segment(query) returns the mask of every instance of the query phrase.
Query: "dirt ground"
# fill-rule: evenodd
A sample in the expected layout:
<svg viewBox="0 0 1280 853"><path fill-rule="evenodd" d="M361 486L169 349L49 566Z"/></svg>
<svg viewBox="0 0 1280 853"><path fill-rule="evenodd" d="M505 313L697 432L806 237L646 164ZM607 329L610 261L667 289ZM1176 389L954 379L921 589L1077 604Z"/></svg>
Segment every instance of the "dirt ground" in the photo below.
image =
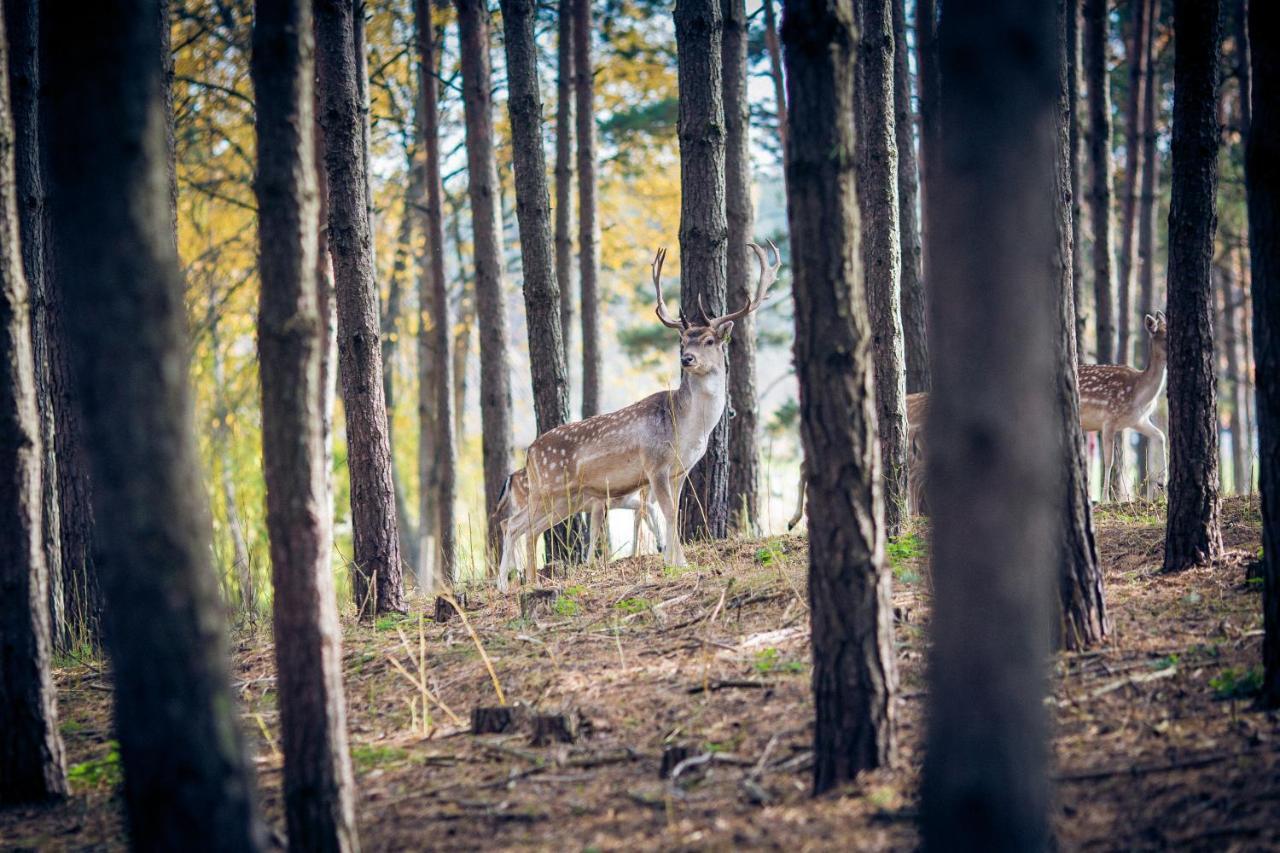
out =
<svg viewBox="0 0 1280 853"><path fill-rule="evenodd" d="M923 528L892 545L901 687L897 700L901 757L897 768L871 773L833 796L809 797L811 717L805 584L806 540L795 536L690 548L691 570L664 571L656 555L624 560L547 584L557 595L524 619L516 597L476 588L466 594L464 608L475 638L456 616L445 624L418 615L345 629L345 671L361 840L365 850L537 848L563 850L782 848L911 849L918 845L915 825L923 727L926 630L929 598ZM1158 575L1164 527L1156 507L1134 504L1108 509L1097 519L1113 633L1105 648L1058 656L1054 672L1056 829L1060 848L1254 850L1280 848L1280 715L1253 710L1249 694L1260 671L1260 585L1246 581L1246 567L1259 550L1257 498L1229 500L1224 507L1225 560L1214 567L1170 577ZM0 846L6 850L123 849L118 760L111 741L108 676L94 663L61 666L56 678L75 796L58 806L0 811ZM237 637L233 676L253 745L261 799L276 840L282 839L281 764L270 634L263 628ZM582 721L576 743L533 746L526 723L515 734L470 735L470 710L498 704L497 686L508 702ZM669 763L684 755L673 781L659 776L665 753Z"/></svg>

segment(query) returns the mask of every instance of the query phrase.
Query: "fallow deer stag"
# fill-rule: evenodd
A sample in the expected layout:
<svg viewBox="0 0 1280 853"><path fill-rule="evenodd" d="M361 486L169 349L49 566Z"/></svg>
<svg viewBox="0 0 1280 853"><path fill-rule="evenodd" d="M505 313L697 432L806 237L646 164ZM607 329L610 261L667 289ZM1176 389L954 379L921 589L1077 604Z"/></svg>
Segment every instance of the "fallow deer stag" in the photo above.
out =
<svg viewBox="0 0 1280 853"><path fill-rule="evenodd" d="M1149 358L1145 369L1140 371L1127 365L1079 365L1078 378L1082 430L1087 431L1100 431L1104 474L1102 490L1104 500L1109 496L1115 434L1125 429L1133 429L1159 444L1160 464L1157 480L1163 477L1167 460L1165 434L1150 421L1165 383L1167 359L1167 319L1161 311L1144 316L1144 324L1150 338Z"/></svg>
<svg viewBox="0 0 1280 853"><path fill-rule="evenodd" d="M658 318L665 326L680 332L681 381L677 390L656 393L623 409L554 428L539 436L529 447L526 460L529 493L526 512L508 526L505 541L510 545L525 536L527 549L526 578L532 580L536 570L536 543L541 533L573 514L616 495L629 495L645 486L662 511L667 533L663 554L666 565L686 564L677 524L677 506L689 470L704 456L710 434L722 416L726 405L726 344L736 321L759 308L781 265L780 252L770 243L775 260L772 265L764 249L751 243L759 263L759 279L755 294L743 308L714 318L701 306L698 322L691 322L681 313L677 320L670 317L661 289L661 271L667 250L659 250L651 266ZM510 548L504 548L499 575L499 587L505 587L511 560Z"/></svg>

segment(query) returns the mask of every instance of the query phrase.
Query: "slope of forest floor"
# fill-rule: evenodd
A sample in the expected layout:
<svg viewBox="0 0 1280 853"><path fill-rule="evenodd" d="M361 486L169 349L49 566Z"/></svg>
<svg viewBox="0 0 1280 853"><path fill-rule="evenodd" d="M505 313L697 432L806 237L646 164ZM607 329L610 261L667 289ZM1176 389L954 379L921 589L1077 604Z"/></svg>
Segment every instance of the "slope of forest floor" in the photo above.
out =
<svg viewBox="0 0 1280 853"><path fill-rule="evenodd" d="M540 611L522 619L517 597L475 588L464 596L468 621L493 666L492 678L470 630L455 617L442 625L416 615L345 628L345 671L362 845L366 850L530 847L563 849L830 848L914 849L922 746L928 609L927 528L892 543L901 687L897 700L901 749L897 768L871 773L832 796L809 797L811 727L804 538L792 536L690 547L691 569L664 571L658 556L621 560L545 584L556 591ZM1122 505L1099 512L1098 531L1113 632L1106 647L1057 657L1054 671L1056 831L1064 849L1275 849L1280 843L1280 715L1254 711L1249 695L1260 674L1260 589L1245 573L1259 549L1258 503L1256 498L1225 501L1223 533L1228 556L1216 567L1160 576L1163 521L1152 505ZM111 740L109 677L97 664L60 666L56 678L75 796L59 806L0 811L0 846L6 849L123 848L118 758ZM281 763L270 635L262 629L237 636L233 677L253 743L262 801L277 840L282 832ZM498 705L495 680L508 701L583 721L577 742L534 746L525 726L510 734L472 736L467 724L472 707ZM665 752L670 763L684 754L675 781L659 777ZM423 720L421 676L430 694L456 714L456 721L433 700Z"/></svg>

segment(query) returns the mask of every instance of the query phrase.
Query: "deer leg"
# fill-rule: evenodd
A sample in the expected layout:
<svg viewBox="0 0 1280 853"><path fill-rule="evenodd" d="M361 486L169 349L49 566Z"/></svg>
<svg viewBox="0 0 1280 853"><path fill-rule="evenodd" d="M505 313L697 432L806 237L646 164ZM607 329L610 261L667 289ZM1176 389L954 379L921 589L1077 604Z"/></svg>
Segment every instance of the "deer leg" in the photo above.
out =
<svg viewBox="0 0 1280 853"><path fill-rule="evenodd" d="M684 565L684 560L677 523L677 501L678 491L673 495L673 480L665 470L650 475L650 491L661 509L668 533L666 546L663 550L664 563L668 565Z"/></svg>
<svg viewBox="0 0 1280 853"><path fill-rule="evenodd" d="M800 471L798 490L798 503L794 514L787 524L787 529L792 530L800 521L803 517L807 486L807 464L802 460Z"/></svg>
<svg viewBox="0 0 1280 853"><path fill-rule="evenodd" d="M1111 495L1111 478L1114 448L1115 429L1108 425L1102 428L1100 440L1103 460L1103 476L1101 494L1103 503L1109 502Z"/></svg>
<svg viewBox="0 0 1280 853"><path fill-rule="evenodd" d="M632 543L631 556L635 557L639 555L640 547L640 538L643 521L644 523L647 504L646 500L642 497L634 512L633 527L633 538Z"/></svg>
<svg viewBox="0 0 1280 853"><path fill-rule="evenodd" d="M662 532L657 521L657 515L658 509L657 505L651 498L646 496L644 507L644 519L654 539L656 547L660 552L664 550L664 540Z"/></svg>
<svg viewBox="0 0 1280 853"><path fill-rule="evenodd" d="M1149 479L1148 494L1151 495L1151 485L1163 486L1167 471L1167 442L1164 433L1152 422L1149 415L1133 427L1140 433L1159 445L1160 465L1158 472L1149 472Z"/></svg>
<svg viewBox="0 0 1280 853"><path fill-rule="evenodd" d="M597 500L592 502L590 518L590 543L588 553L588 562L593 563L599 561L602 565L608 562L609 555L600 551L604 538L605 526L608 520L608 506L606 501Z"/></svg>

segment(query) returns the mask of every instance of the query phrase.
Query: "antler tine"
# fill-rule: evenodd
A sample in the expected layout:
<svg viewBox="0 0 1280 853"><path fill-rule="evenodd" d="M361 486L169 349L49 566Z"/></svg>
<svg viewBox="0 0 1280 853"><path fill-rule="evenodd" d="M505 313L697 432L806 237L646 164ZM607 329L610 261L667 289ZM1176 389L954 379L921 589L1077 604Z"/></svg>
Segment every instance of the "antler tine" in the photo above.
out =
<svg viewBox="0 0 1280 853"><path fill-rule="evenodd" d="M713 328L717 328L727 322L736 320L758 309L762 303L768 289L776 279L781 265L781 255L775 244L771 240L767 243L777 259L776 263L771 263L764 249L754 242L750 242L746 245L756 254L760 268L759 277L756 293L743 308L709 320L707 324Z"/></svg>
<svg viewBox="0 0 1280 853"><path fill-rule="evenodd" d="M679 321L670 318L661 289L661 271L666 255L666 247L659 249L651 265L652 279L656 294L656 313L660 321L669 328L682 329L687 325L682 315Z"/></svg>

